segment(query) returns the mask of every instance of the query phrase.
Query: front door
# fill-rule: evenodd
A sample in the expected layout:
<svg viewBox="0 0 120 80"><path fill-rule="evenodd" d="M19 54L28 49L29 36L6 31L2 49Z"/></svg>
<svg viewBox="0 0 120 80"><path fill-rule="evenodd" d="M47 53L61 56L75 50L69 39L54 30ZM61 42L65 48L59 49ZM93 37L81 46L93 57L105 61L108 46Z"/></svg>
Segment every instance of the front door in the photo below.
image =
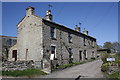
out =
<svg viewBox="0 0 120 80"><path fill-rule="evenodd" d="M82 51L79 51L79 63L82 59Z"/></svg>
<svg viewBox="0 0 120 80"><path fill-rule="evenodd" d="M15 58L15 62L17 59L17 50L13 50L13 54L12 58Z"/></svg>

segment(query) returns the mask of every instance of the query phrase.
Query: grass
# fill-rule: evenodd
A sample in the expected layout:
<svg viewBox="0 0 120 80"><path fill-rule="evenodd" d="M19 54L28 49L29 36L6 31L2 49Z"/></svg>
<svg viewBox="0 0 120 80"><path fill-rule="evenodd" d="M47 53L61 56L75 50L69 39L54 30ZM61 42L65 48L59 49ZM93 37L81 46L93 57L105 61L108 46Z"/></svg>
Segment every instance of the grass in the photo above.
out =
<svg viewBox="0 0 120 80"><path fill-rule="evenodd" d="M11 76L15 77L20 76L26 76L39 75L46 75L46 73L38 69L26 69L28 70L16 71L2 71L2 76Z"/></svg>
<svg viewBox="0 0 120 80"><path fill-rule="evenodd" d="M120 80L120 79L118 79L119 73L120 72L115 72L112 74L110 74L106 77L111 78L115 79L113 80Z"/></svg>
<svg viewBox="0 0 120 80"><path fill-rule="evenodd" d="M91 59L87 60L86 62L85 61L79 62L74 62L70 64L64 64L53 68L58 69L64 69L72 66L81 64L88 62L95 60L96 59Z"/></svg>

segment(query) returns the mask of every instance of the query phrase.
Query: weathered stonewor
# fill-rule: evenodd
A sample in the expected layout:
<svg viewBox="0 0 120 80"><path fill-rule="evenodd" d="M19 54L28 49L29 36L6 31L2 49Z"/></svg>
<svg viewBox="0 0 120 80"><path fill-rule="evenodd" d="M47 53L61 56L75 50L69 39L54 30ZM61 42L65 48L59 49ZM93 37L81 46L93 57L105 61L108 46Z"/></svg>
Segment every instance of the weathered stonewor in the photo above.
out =
<svg viewBox="0 0 120 80"><path fill-rule="evenodd" d="M21 70L30 69L34 69L35 68L34 63L31 59L30 61L10 61L2 62L2 71L6 71L17 70Z"/></svg>

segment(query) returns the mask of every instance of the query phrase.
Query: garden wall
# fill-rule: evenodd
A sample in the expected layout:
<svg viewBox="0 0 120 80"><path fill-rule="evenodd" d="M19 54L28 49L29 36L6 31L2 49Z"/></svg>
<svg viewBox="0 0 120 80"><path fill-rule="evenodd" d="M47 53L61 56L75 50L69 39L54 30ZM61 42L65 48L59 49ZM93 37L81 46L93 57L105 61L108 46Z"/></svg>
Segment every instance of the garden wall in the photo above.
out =
<svg viewBox="0 0 120 80"><path fill-rule="evenodd" d="M20 70L31 69L36 68L34 64L36 63L32 61L32 60L30 61L10 61L2 62L2 71L6 71L15 70Z"/></svg>

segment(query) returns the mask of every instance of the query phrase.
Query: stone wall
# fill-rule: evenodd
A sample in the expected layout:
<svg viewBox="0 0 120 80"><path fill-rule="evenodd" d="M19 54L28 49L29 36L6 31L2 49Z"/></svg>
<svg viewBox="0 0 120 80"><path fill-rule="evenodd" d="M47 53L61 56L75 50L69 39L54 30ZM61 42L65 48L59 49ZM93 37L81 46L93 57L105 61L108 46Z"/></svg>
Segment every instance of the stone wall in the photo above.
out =
<svg viewBox="0 0 120 80"><path fill-rule="evenodd" d="M34 63L32 60L30 61L10 61L2 62L2 70L4 71L17 70L21 70L30 69L34 69L35 68Z"/></svg>
<svg viewBox="0 0 120 80"><path fill-rule="evenodd" d="M31 14L32 15L26 16L25 16L24 20L17 26L18 28L17 27L18 31L17 46L18 53L17 60L30 60L37 61L41 61L43 57L42 54L43 56L42 41L42 29L41 25L42 23L42 19L37 17L36 16Z"/></svg>

